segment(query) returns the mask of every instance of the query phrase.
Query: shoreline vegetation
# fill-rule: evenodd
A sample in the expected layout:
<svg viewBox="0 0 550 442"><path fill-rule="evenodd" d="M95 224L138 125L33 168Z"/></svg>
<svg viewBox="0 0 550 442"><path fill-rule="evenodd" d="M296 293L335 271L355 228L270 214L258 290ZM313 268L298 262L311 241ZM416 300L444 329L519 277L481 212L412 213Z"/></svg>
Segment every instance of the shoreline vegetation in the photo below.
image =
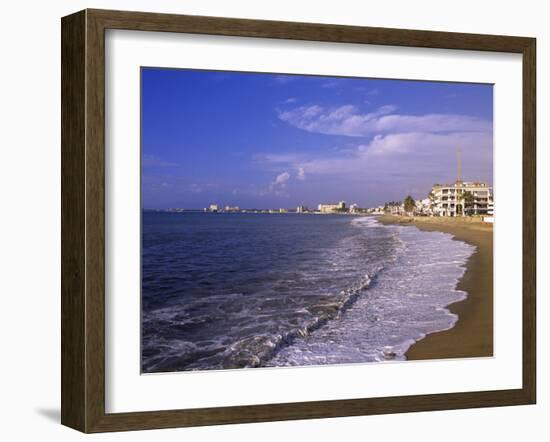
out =
<svg viewBox="0 0 550 442"><path fill-rule="evenodd" d="M456 289L467 292L467 298L447 306L451 312L458 315L458 320L452 329L429 334L411 346L406 354L407 360L418 360L477 357L493 357L493 224L482 222L480 218L462 217L414 217L390 215L381 215L376 218L383 224L415 225L420 230L442 232L452 234L456 240L463 241L475 246L476 250L465 265L466 270L463 276L457 284Z"/></svg>

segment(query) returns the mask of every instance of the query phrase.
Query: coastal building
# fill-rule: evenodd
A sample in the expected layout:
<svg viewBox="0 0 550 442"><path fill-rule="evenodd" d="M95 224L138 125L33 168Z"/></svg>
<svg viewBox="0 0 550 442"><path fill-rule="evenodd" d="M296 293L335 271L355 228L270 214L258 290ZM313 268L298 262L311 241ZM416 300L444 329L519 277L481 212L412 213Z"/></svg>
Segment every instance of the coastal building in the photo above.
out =
<svg viewBox="0 0 550 442"><path fill-rule="evenodd" d="M214 203L212 205L211 203L208 209L210 212L217 212L219 209L218 205Z"/></svg>
<svg viewBox="0 0 550 442"><path fill-rule="evenodd" d="M374 215L382 215L385 213L383 204L379 206L367 209L367 213Z"/></svg>
<svg viewBox="0 0 550 442"><path fill-rule="evenodd" d="M297 206L296 211L298 213L304 213L308 212L308 208L306 206L300 205L302 206Z"/></svg>
<svg viewBox="0 0 550 442"><path fill-rule="evenodd" d="M488 215L493 216L494 214L494 207L493 196L491 193L490 199L488 204L487 213Z"/></svg>
<svg viewBox="0 0 550 442"><path fill-rule="evenodd" d="M420 199L415 201L415 214L423 216L427 216L432 215L431 201L430 198L426 198L421 200Z"/></svg>
<svg viewBox="0 0 550 442"><path fill-rule="evenodd" d="M345 201L340 201L339 203L335 204L319 204L318 207L318 211L322 213L342 212L346 210L346 206Z"/></svg>
<svg viewBox="0 0 550 442"><path fill-rule="evenodd" d="M390 205L389 208L389 213L393 215L404 215L405 213L404 205L402 204L398 204L400 205Z"/></svg>
<svg viewBox="0 0 550 442"><path fill-rule="evenodd" d="M239 206L232 206L226 205L224 209L225 212L239 212L240 210Z"/></svg>
<svg viewBox="0 0 550 442"><path fill-rule="evenodd" d="M478 182L466 182L457 180L454 184L434 184L430 195L431 209L435 216L446 216L451 217L469 215L485 215L492 214L493 210L493 188L484 183Z"/></svg>
<svg viewBox="0 0 550 442"><path fill-rule="evenodd" d="M389 201L391 202L386 202L383 207L383 213L387 214L396 215L404 215L405 211L403 202L397 201Z"/></svg>
<svg viewBox="0 0 550 442"><path fill-rule="evenodd" d="M349 209L350 213L358 213L359 211L358 204L354 203L350 205Z"/></svg>

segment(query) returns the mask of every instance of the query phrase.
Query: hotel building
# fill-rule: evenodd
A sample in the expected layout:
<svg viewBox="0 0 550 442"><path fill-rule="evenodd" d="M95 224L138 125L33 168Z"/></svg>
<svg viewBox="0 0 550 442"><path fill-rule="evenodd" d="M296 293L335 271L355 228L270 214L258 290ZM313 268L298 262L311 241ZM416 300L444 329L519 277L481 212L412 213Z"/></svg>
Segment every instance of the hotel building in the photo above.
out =
<svg viewBox="0 0 550 442"><path fill-rule="evenodd" d="M318 211L322 213L331 213L341 211L345 211L346 207L345 201L341 201L337 204L319 204L318 207Z"/></svg>
<svg viewBox="0 0 550 442"><path fill-rule="evenodd" d="M472 215L492 215L493 209L493 188L484 183L456 181L454 184L447 185L435 184L432 188L430 196L432 211L435 216L447 216L451 217L455 216ZM464 194L468 192L472 193L473 198L470 203L466 203L464 199Z"/></svg>

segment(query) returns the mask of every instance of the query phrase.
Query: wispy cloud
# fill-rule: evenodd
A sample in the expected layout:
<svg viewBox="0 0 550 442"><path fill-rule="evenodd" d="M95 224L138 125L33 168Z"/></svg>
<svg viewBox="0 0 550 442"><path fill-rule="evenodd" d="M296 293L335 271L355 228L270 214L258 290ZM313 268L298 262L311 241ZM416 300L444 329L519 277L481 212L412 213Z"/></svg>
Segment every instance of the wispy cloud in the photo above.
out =
<svg viewBox="0 0 550 442"><path fill-rule="evenodd" d="M282 154L259 154L254 157L255 161L263 164L271 170L278 171L282 170L284 171L277 176L274 182L271 183L270 188L277 187L285 187L288 181L292 178L303 182L306 178L306 172L304 168L297 165L307 162L309 158L305 154L287 153ZM293 169L292 170L290 174L289 169Z"/></svg>
<svg viewBox="0 0 550 442"><path fill-rule="evenodd" d="M348 183L363 183L359 186L367 186L367 182L376 183L375 192L379 192L380 187L400 189L413 183L422 188L427 188L437 181L452 181L454 176L451 171L456 171L456 148L461 147L463 154L463 173L465 179L492 181L492 134L487 132L427 133L419 132L410 133L380 134L372 138L369 142L363 143L337 151L311 152L308 157L290 154L278 157L278 166L285 169L270 186L270 192L280 195L291 179L303 182L302 186L325 186L329 183L341 184L343 180ZM368 187L362 187L368 196Z"/></svg>
<svg viewBox="0 0 550 442"><path fill-rule="evenodd" d="M451 134L407 133L375 136L369 143L357 145L354 151L342 154L319 156L300 163L294 163L291 167L302 168L310 174L335 175L344 173L350 175L371 175L386 176L397 170L406 175L417 175L423 171L429 173L442 169L448 170L448 166L454 164L456 157L452 154L458 146L462 148L464 158L468 160L465 170L469 170L472 176L477 176L472 172L492 170L492 134L485 132L464 132Z"/></svg>
<svg viewBox="0 0 550 442"><path fill-rule="evenodd" d="M189 193L193 193L196 194L201 193L206 190L211 190L214 186L214 184L209 184L189 183L185 177L171 174L154 174L144 173L142 176L142 186L150 191L163 192L170 188L170 193L181 195Z"/></svg>
<svg viewBox="0 0 550 442"><path fill-rule="evenodd" d="M142 166L147 167L175 167L179 166L179 164L172 162L162 160L160 157L153 155L143 155L142 160Z"/></svg>
<svg viewBox="0 0 550 442"><path fill-rule="evenodd" d="M297 99L293 97L291 97L285 100L286 105L287 104L292 104L297 102Z"/></svg>
<svg viewBox="0 0 550 442"><path fill-rule="evenodd" d="M380 91L378 88L369 88L364 86L360 86L355 88L356 91L368 96L374 96L379 95Z"/></svg>
<svg viewBox="0 0 550 442"><path fill-rule="evenodd" d="M284 172L280 174L275 178L275 179L270 185L270 190L273 191L278 192L285 188L290 178L290 174L288 172Z"/></svg>
<svg viewBox="0 0 550 442"><path fill-rule="evenodd" d="M304 160L304 154L289 153L285 153L281 154L277 153L265 153L263 154L258 154L254 156L254 160L258 162L264 163L277 164L285 164L294 163Z"/></svg>
<svg viewBox="0 0 550 442"><path fill-rule="evenodd" d="M470 132L491 131L491 125L489 121L466 115L450 114L439 114L435 113L422 115L410 115L395 113L397 109L394 105L385 105L365 114L353 105L345 105L333 108L327 108L316 105L298 107L287 111L279 112L278 116L283 121L295 127L309 132L334 135L341 135L353 137L364 137L379 134L420 132L433 133L456 132Z"/></svg>

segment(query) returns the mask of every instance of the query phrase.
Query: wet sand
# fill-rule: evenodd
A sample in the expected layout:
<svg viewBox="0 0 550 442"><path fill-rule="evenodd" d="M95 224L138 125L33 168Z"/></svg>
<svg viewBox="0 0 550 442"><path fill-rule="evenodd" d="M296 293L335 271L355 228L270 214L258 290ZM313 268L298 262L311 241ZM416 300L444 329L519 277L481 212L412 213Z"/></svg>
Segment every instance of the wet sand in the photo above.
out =
<svg viewBox="0 0 550 442"><path fill-rule="evenodd" d="M379 221L386 224L409 224L428 231L439 231L452 234L456 239L474 245L477 249L466 264L466 272L457 285L457 289L465 291L469 294L466 299L450 305L448 309L458 315L459 319L453 328L449 330L430 334L413 345L406 354L407 360L417 360L451 358L478 357L488 357L493 355L493 224L485 223L475 220L459 218L421 217L407 217L385 215L377 217Z"/></svg>

